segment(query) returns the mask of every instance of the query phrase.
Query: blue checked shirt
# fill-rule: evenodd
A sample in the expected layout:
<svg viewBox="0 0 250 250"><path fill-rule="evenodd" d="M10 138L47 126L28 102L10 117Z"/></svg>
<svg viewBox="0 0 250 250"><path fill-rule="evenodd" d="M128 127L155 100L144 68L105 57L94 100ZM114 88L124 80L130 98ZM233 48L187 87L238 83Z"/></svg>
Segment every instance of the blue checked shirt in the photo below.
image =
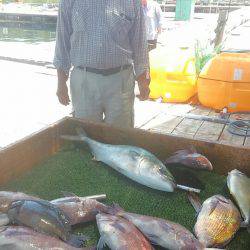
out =
<svg viewBox="0 0 250 250"><path fill-rule="evenodd" d="M101 69L107 69L134 63L134 70L137 77L149 68L145 22L143 12L141 5L141 0L60 0L57 27L57 34L54 60L54 64L57 69L61 69L65 72L68 73L72 65L75 67L80 66Z"/></svg>

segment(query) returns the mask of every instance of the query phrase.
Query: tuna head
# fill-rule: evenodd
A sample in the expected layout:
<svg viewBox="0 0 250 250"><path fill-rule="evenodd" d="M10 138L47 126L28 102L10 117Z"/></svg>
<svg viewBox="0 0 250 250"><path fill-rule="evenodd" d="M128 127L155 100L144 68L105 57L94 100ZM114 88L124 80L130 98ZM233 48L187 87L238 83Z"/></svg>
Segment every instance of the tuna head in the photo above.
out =
<svg viewBox="0 0 250 250"><path fill-rule="evenodd" d="M146 155L143 155L139 157L137 166L140 173L140 175L145 182L145 185L158 190L170 192L173 192L176 187L176 184L174 178L163 163L155 157L151 157Z"/></svg>

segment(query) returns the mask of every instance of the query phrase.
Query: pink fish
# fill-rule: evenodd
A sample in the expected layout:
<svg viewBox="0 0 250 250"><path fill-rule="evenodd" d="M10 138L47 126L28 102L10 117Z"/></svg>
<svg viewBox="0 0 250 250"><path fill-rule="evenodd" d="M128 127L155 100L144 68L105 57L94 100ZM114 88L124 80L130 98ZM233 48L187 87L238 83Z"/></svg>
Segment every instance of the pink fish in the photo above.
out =
<svg viewBox="0 0 250 250"><path fill-rule="evenodd" d="M189 149L187 150L181 150L177 151L171 156L165 160L165 165L172 164L181 164L186 166L190 168L197 169L213 171L213 167L210 161L204 156L198 153L197 153L195 149Z"/></svg>
<svg viewBox="0 0 250 250"><path fill-rule="evenodd" d="M32 229L20 226L9 226L11 227L6 227L0 228L0 249L3 250L13 249L18 250L42 250L40 249L47 250L75 250L80 249L67 244L64 242L56 238L43 234L37 232L32 230ZM80 248L83 249L87 250L87 248Z"/></svg>
<svg viewBox="0 0 250 250"><path fill-rule="evenodd" d="M111 250L153 250L153 248L146 238L143 235L133 224L123 218L103 213L100 213L96 216L98 228L101 236L97 248L98 250L103 249L106 244Z"/></svg>

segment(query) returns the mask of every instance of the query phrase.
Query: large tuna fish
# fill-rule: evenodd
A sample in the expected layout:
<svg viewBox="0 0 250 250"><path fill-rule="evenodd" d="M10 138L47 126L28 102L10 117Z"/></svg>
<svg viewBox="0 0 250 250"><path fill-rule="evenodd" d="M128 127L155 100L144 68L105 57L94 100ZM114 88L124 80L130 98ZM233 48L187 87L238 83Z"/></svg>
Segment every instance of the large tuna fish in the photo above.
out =
<svg viewBox="0 0 250 250"><path fill-rule="evenodd" d="M192 148L192 149L185 150L181 150L177 151L171 156L167 159L166 159L165 163L166 165L171 164L180 164L188 167L193 169L202 170L207 170L212 171L213 169L213 167L211 163L205 156L200 154L196 152L196 150Z"/></svg>
<svg viewBox="0 0 250 250"><path fill-rule="evenodd" d="M66 135L61 136L63 139L77 141L84 141L90 148L95 160L100 161L104 163L131 179L141 184L151 188L163 191L172 192L177 188L186 189L190 191L194 191L199 192L200 190L185 187L176 184L174 179L172 175L161 161L158 159L151 153L141 148L133 146L123 145L113 145L101 143L87 137L85 133L81 129L77 129L78 136L74 136Z"/></svg>
<svg viewBox="0 0 250 250"><path fill-rule="evenodd" d="M9 227L4 227L0 228L0 250L42 250L40 249L47 250L75 250L80 249L69 245L62 241L56 238L43 234L37 232L31 229L26 227L16 226L11 226ZM83 248L81 249L86 249L87 250L87 248Z"/></svg>
<svg viewBox="0 0 250 250"><path fill-rule="evenodd" d="M143 235L133 224L126 220L122 218L115 216L103 213L99 213L96 217L98 227L101 237L98 243L97 250L102 250L106 244L111 250L151 250L153 249L151 245Z"/></svg>
<svg viewBox="0 0 250 250"><path fill-rule="evenodd" d="M201 243L208 247L223 247L228 244L240 227L241 219L240 213L233 203L228 199L220 195L216 195L209 198L204 202L199 209L199 205L196 205L196 209L199 213L197 219L194 229L195 234ZM197 203L190 195L189 197L192 203Z"/></svg>
<svg viewBox="0 0 250 250"><path fill-rule="evenodd" d="M195 237L191 232L181 225L164 219L148 216L131 213L123 211L119 206L115 205L109 212L116 215L116 216L120 216L126 219L132 223L150 240L152 244L158 245L171 250L201 250L205 248Z"/></svg>
<svg viewBox="0 0 250 250"><path fill-rule="evenodd" d="M241 225L245 227L248 227L248 231L250 234L250 178L249 178L243 173L237 170L232 170L228 175L227 180L227 184L231 194L233 196L237 203L241 211L242 217L244 218L244 222Z"/></svg>
<svg viewBox="0 0 250 250"><path fill-rule="evenodd" d="M45 201L36 201L22 200L20 201L16 201L12 203L7 213L10 221L13 224L25 226L29 227L39 232L45 233L51 236L59 238L71 245L77 247L82 246L86 238L84 236L72 235L70 223L65 214L58 208L49 202Z"/></svg>

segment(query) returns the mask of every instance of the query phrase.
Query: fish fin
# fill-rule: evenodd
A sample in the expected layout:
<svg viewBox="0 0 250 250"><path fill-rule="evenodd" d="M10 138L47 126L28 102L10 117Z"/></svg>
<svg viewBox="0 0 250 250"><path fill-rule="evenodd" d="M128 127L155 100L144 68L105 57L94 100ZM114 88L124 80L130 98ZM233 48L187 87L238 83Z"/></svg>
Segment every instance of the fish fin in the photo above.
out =
<svg viewBox="0 0 250 250"><path fill-rule="evenodd" d="M119 213L124 212L124 209L123 208L118 205L120 204L113 203L112 205L107 207L107 213L113 215L119 215Z"/></svg>
<svg viewBox="0 0 250 250"><path fill-rule="evenodd" d="M130 149L129 154L134 160L136 160L141 157L141 154L133 150L131 150Z"/></svg>
<svg viewBox="0 0 250 250"><path fill-rule="evenodd" d="M151 243L155 245L159 245L158 242L159 237L157 235L153 234L146 234L145 236L148 238Z"/></svg>
<svg viewBox="0 0 250 250"><path fill-rule="evenodd" d="M201 209L202 205L200 199L198 195L192 192L188 192L187 195L188 199L194 208L197 213L199 213Z"/></svg>
<svg viewBox="0 0 250 250"><path fill-rule="evenodd" d="M83 138L88 136L87 135L83 128L81 127L77 127L76 130L77 134L81 137Z"/></svg>
<svg viewBox="0 0 250 250"><path fill-rule="evenodd" d="M105 245L106 245L105 238L104 236L101 236L99 240L96 248L97 250L101 250L104 249Z"/></svg>
<svg viewBox="0 0 250 250"><path fill-rule="evenodd" d="M69 239L67 241L68 244L77 248L83 247L85 244L85 243L89 238L84 235L79 235L71 234Z"/></svg>
<svg viewBox="0 0 250 250"><path fill-rule="evenodd" d="M8 215L0 212L0 227L8 225L10 223L10 219L9 219Z"/></svg>
<svg viewBox="0 0 250 250"><path fill-rule="evenodd" d="M61 194L65 197L73 197L79 199L79 202L80 200L79 196L78 196L72 192L65 191L61 191Z"/></svg>

